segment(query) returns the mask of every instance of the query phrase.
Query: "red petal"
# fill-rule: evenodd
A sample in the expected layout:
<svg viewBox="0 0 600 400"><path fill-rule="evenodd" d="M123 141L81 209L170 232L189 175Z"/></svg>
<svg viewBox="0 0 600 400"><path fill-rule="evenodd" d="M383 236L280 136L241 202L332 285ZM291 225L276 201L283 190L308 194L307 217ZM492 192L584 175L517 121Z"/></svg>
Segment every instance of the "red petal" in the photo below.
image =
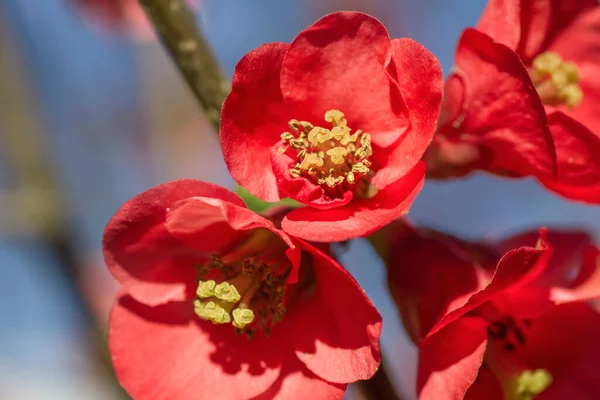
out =
<svg viewBox="0 0 600 400"><path fill-rule="evenodd" d="M355 199L345 206L330 210L323 211L307 207L292 210L282 221L282 228L291 235L312 241L321 242L329 242L342 241L368 235L388 224L402 215L407 213L410 206L422 187L424 179L424 164L420 163L404 177L380 190L372 199Z"/></svg>
<svg viewBox="0 0 600 400"><path fill-rule="evenodd" d="M276 381L279 375L284 354L290 343L280 336L268 339L258 334L251 342L244 336L235 335L233 326L227 325L216 325L200 320L195 316L191 302L172 302L155 307L147 307L128 297L121 297L113 309L110 322L109 344L113 363L118 380L131 396L137 399L192 399L245 398L262 393Z"/></svg>
<svg viewBox="0 0 600 400"><path fill-rule="evenodd" d="M541 394L535 398L543 400L574 398L572 399L597 399L600 395L600 369L598 369L598 359L600 359L600 343L597 339L600 335L600 315L588 305L584 303L572 303L558 306L541 317L531 321L531 325L527 332L527 340L526 345L519 349L519 357L530 369L543 368L548 369L553 377L553 383Z"/></svg>
<svg viewBox="0 0 600 400"><path fill-rule="evenodd" d="M391 59L390 40L385 27L376 19L365 14L354 12L337 12L325 16L300 33L291 44L283 63L281 75L281 88L286 102L295 110L301 111L301 115L294 118L307 120L317 125L322 121L326 110L337 109L345 113L349 127L370 133L374 144L385 147L396 141L404 131L407 125L407 110L399 94L397 85L388 76L386 68Z"/></svg>
<svg viewBox="0 0 600 400"><path fill-rule="evenodd" d="M368 379L375 373L380 363L379 339L381 332L381 317L360 286L345 269L331 258L305 242L301 242L302 249L312 254L316 284L315 293L308 303L296 303L288 316L297 320L296 327L292 334L297 357L313 372L329 382L348 383L361 379Z"/></svg>
<svg viewBox="0 0 600 400"><path fill-rule="evenodd" d="M598 0L491 0L486 7L478 24L477 28L489 35L495 40L506 45L518 53L525 64L529 64L534 57L547 49L549 44L565 31L579 14L591 8L598 6Z"/></svg>
<svg viewBox="0 0 600 400"><path fill-rule="evenodd" d="M420 346L417 386L420 400L449 400L462 399L469 388L475 380L482 363L487 343L487 323L482 319L475 317L462 317L441 331L423 341Z"/></svg>
<svg viewBox="0 0 600 400"><path fill-rule="evenodd" d="M483 364L480 369L476 379L472 385L469 388L463 400L479 400L483 399L488 400L501 400L505 399L502 387L496 375L484 364Z"/></svg>
<svg viewBox="0 0 600 400"><path fill-rule="evenodd" d="M588 1L593 4L594 8L581 14L568 28L564 30L558 38L550 45L549 50L557 52L566 60L575 62L580 76L579 84L583 92L583 101L577 106L570 110L565 107L560 107L567 115L583 124L593 132L600 136L600 117L597 112L600 99L600 81L598 77L600 73L600 7L596 0ZM572 2L584 4L588 2ZM572 46L575 41L578 46Z"/></svg>
<svg viewBox="0 0 600 400"><path fill-rule="evenodd" d="M441 106L443 85L443 76L438 60L424 47L410 38L392 39L393 63L389 67L398 83L405 104L408 110L409 124L405 132L396 143L382 168L375 168L378 172L371 181L374 186L381 188L403 176L420 160L431 141L435 130ZM377 153L382 150L376 149Z"/></svg>
<svg viewBox="0 0 600 400"><path fill-rule="evenodd" d="M538 248L528 247L523 247L510 251L504 255L497 265L496 271L492 280L486 288L471 296L465 304L450 311L434 326L429 335L433 334L465 314L505 291L505 290L519 287L536 279L546 269L551 251L548 247L545 241L545 231L540 231L540 242Z"/></svg>
<svg viewBox="0 0 600 400"><path fill-rule="evenodd" d="M342 206L348 203L353 199L354 195L352 191L348 190L343 193L343 197L331 199L325 192L321 186L316 184L304 177L296 178L292 177L289 171L291 167L296 161L286 154L281 153L276 145L276 147L271 148L271 158L273 170L282 193L291 198L299 202L321 210L325 210Z"/></svg>
<svg viewBox="0 0 600 400"><path fill-rule="evenodd" d="M521 319L535 318L552 309L559 304L584 300L590 300L600 298L600 270L598 266L600 262L600 255L598 249L591 244L591 239L588 234L579 232L551 232L548 236L548 241L553 250L546 269L532 284L507 291L494 299L496 308ZM532 234L526 233L503 241L500 246L521 244L532 241Z"/></svg>
<svg viewBox="0 0 600 400"><path fill-rule="evenodd" d="M168 213L165 225L171 235L185 243L188 247L204 253L209 253L224 248L235 240L236 234L240 231L256 229L267 229L273 232L275 241L277 235L290 249L286 252L294 268L289 277L289 283L295 283L300 261L300 251L286 233L276 228L272 222L246 208L213 198L196 197L179 201ZM266 247L272 243L265 243Z"/></svg>
<svg viewBox="0 0 600 400"><path fill-rule="evenodd" d="M562 286L567 287L572 285L574 281L580 274L584 254L590 246L592 239L589 233L577 230L573 231L568 231L551 229L547 233L545 240L552 249L552 253L548 265L543 274L536 280L535 284L539 286ZM518 247L525 246L533 246L539 237L539 231L532 230L515 235L504 239L494 244L494 248L501 252L505 252Z"/></svg>
<svg viewBox="0 0 600 400"><path fill-rule="evenodd" d="M295 355L290 356L292 357L287 357L284 362L279 379L264 393L251 400L270 400L275 398L289 400L306 400L307 396L319 399L332 400L342 399L347 385L331 383L320 378L311 372L297 359Z"/></svg>
<svg viewBox="0 0 600 400"><path fill-rule="evenodd" d="M521 34L520 3L527 0L488 0L487 4L480 18L476 27L478 30L488 35L496 41L505 45L514 51L517 50Z"/></svg>
<svg viewBox="0 0 600 400"><path fill-rule="evenodd" d="M455 74L461 78L466 92L463 107L466 111L464 120L455 120L443 133L454 141L469 143L479 146L489 153L486 159L482 159L482 168L493 172L508 173L519 176L531 175L551 177L556 176L556 164L552 139L547 126L544 108L525 68L515 53L505 46L495 42L488 36L474 29L466 29L463 34L457 49Z"/></svg>
<svg viewBox="0 0 600 400"><path fill-rule="evenodd" d="M483 289L489 281L483 273L481 265L471 256L457 246L457 239L452 237L420 230L412 230L404 233L403 237L395 236L391 245L390 260L388 264L388 283L391 293L402 316L404 324L414 341L418 343L444 315L464 305L472 295Z"/></svg>
<svg viewBox="0 0 600 400"><path fill-rule="evenodd" d="M543 179L542 183L549 188L566 197L587 202L600 203L600 137L575 120L570 118L561 112L556 111L548 115L548 120L556 149L558 168L558 180Z"/></svg>
<svg viewBox="0 0 600 400"><path fill-rule="evenodd" d="M219 186L190 179L184 179L163 184L142 193L124 204L108 223L103 236L103 249L105 261L109 269L125 290L139 301L152 305L175 299L181 299L185 292L186 282L193 282L195 273L192 265L204 260L204 256L173 237L169 234L164 225L168 209L180 200L195 196L205 196L223 200L243 207L243 202L237 195Z"/></svg>
<svg viewBox="0 0 600 400"><path fill-rule="evenodd" d="M562 287L556 287L552 289L552 300L558 304L567 302L571 302L579 300L595 300L600 299L600 250L592 245L588 245L584 251L579 270L577 275L569 284Z"/></svg>
<svg viewBox="0 0 600 400"><path fill-rule="evenodd" d="M274 202L280 200L276 180L271 167L270 148L280 140L280 136L287 128L287 123L292 117L288 117L288 107L284 106L280 88L279 75L283 58L288 47L286 43L267 43L250 52L239 62L233 75L232 90L222 106L220 135L224 159L231 174L236 181L254 195L266 201Z"/></svg>

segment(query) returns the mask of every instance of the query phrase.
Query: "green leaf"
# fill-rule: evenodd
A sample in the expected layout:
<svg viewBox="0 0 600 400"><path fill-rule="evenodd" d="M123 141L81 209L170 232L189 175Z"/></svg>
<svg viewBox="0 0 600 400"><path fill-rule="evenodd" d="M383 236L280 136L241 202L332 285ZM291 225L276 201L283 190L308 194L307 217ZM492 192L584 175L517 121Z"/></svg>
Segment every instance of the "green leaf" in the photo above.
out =
<svg viewBox="0 0 600 400"><path fill-rule="evenodd" d="M248 208L253 211L259 213L263 212L275 206L286 206L291 208L295 208L300 206L301 204L289 198L285 198L277 202L267 202L262 200L248 192L246 189L238 185L236 188L236 192L243 200Z"/></svg>

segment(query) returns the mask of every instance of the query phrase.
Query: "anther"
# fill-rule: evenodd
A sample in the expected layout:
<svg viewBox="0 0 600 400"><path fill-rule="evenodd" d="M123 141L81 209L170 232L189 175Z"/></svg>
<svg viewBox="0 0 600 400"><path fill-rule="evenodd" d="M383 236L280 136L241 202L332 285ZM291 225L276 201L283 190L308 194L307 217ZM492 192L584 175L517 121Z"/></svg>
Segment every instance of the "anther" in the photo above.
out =
<svg viewBox="0 0 600 400"><path fill-rule="evenodd" d="M198 285L197 291L196 293L198 297L203 298L208 298L213 296L214 294L214 290L216 286L216 282L214 280L211 280L207 281L200 281Z"/></svg>
<svg viewBox="0 0 600 400"><path fill-rule="evenodd" d="M227 282L223 282L215 286L214 291L214 296L219 299L225 301L229 303L235 303L239 301L241 297L238 291L235 286L230 284Z"/></svg>
<svg viewBox="0 0 600 400"><path fill-rule="evenodd" d="M325 153L330 156L332 162L337 165L345 163L344 156L346 156L348 152L347 152L346 148L342 147L335 147L331 149L330 149Z"/></svg>
<svg viewBox="0 0 600 400"><path fill-rule="evenodd" d="M546 52L539 55L533 60L530 75L533 82L543 103L547 105L565 105L570 108L572 108L580 104L583 98L583 93L579 85L580 77L577 67L573 62L565 62L557 53L551 52Z"/></svg>
<svg viewBox="0 0 600 400"><path fill-rule="evenodd" d="M232 311L232 315L234 320L232 324L234 327L242 329L247 325L254 321L254 312L250 309L244 308L246 309L237 308Z"/></svg>
<svg viewBox="0 0 600 400"><path fill-rule="evenodd" d="M342 111L337 110L330 110L325 113L325 120L333 126L329 129L313 125L306 121L290 120L289 125L294 133L284 132L281 137L291 149L296 150L297 163L289 167L290 175L294 178L304 177L310 179L325 188L330 196L339 196L341 190L328 191L345 182L351 185L353 190L362 177L370 172L368 159L373 153L370 135L359 129L352 134Z"/></svg>
<svg viewBox="0 0 600 400"><path fill-rule="evenodd" d="M532 400L537 395L538 395L547 389L553 381L552 375L546 369L539 369L532 371L528 370L524 371L516 377L510 386L507 398L511 400Z"/></svg>

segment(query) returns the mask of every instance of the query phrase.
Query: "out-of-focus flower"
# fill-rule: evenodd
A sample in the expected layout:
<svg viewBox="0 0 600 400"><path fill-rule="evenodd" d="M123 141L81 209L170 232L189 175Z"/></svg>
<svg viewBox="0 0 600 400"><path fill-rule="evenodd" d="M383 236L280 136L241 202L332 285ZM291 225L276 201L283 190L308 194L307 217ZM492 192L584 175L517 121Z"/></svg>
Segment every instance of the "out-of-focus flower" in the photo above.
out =
<svg viewBox="0 0 600 400"><path fill-rule="evenodd" d="M238 196L218 186L194 180L179 180L155 187L127 202L108 223L104 236L104 256L109 269L122 286L122 292L111 314L109 343L116 374L123 387L136 399L192 399L303 398L309 396L334 399L342 398L346 382L370 378L380 363L379 342L382 321L376 310L353 278L329 256L303 241L294 239L275 227L272 222L248 210Z"/></svg>
<svg viewBox="0 0 600 400"><path fill-rule="evenodd" d="M477 168L508 176L535 176L550 189L572 199L589 202L600 202L600 120L595 106L600 100L600 81L596 78L600 73L600 6L596 0L490 0L475 30L467 28L459 42L456 55L456 66L446 83L444 104L438 134L428 155L430 173L434 177L463 175Z"/></svg>
<svg viewBox="0 0 600 400"><path fill-rule="evenodd" d="M408 228L394 240L388 268L390 289L411 337L419 346L418 391L421 399L533 399L537 399L596 398L600 395L600 376L596 365L600 352L600 315L586 301L600 297L600 253L584 233L552 233L548 236L542 231L535 247L525 246L535 242L535 233L529 233L492 245L469 243L438 232Z"/></svg>
<svg viewBox="0 0 600 400"><path fill-rule="evenodd" d="M441 104L442 74L437 59L421 45L407 38L390 39L383 24L368 15L354 12L339 12L325 16L297 36L292 43L268 43L248 53L237 65L233 78L232 91L224 103L220 136L226 163L234 179L254 195L266 201L277 201L287 196L307 206L293 210L282 221L283 229L296 236L315 241L339 241L372 233L406 212L423 183L424 165L419 161L432 138Z"/></svg>
<svg viewBox="0 0 600 400"><path fill-rule="evenodd" d="M140 5L138 0L72 0L81 11L83 15L90 24L102 30L109 31L129 32L132 36L141 40L148 40L154 38L154 31L143 10ZM201 0L185 0L189 5L197 8Z"/></svg>

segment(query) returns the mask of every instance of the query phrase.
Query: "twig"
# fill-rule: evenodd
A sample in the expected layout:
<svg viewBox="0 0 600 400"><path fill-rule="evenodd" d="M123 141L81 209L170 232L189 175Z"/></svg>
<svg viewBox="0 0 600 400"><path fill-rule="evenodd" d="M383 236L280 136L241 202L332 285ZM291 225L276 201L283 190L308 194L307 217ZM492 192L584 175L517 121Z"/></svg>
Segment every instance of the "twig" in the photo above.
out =
<svg viewBox="0 0 600 400"><path fill-rule="evenodd" d="M359 381L357 383L358 388L367 400L402 400L402 397L397 392L392 384L384 366L383 359L380 366L374 375L369 380Z"/></svg>
<svg viewBox="0 0 600 400"><path fill-rule="evenodd" d="M218 132L220 121L220 112L222 104L230 89L230 84L218 64L209 46L203 37L197 26L194 14L183 0L138 0L148 17L155 27L162 42L193 92L206 116Z"/></svg>

